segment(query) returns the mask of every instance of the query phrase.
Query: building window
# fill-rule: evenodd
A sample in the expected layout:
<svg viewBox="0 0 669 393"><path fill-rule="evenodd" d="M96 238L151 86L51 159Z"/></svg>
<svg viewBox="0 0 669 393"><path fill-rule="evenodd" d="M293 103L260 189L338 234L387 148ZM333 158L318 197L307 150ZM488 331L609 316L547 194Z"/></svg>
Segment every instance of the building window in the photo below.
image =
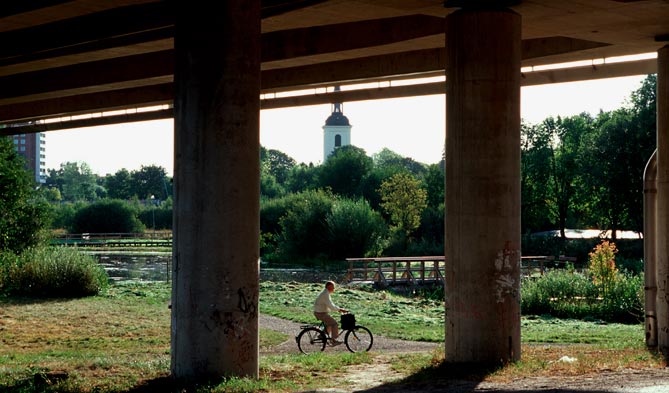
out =
<svg viewBox="0 0 669 393"><path fill-rule="evenodd" d="M20 142L22 143L20 144L25 144L26 142L26 140L22 138Z"/></svg>
<svg viewBox="0 0 669 393"><path fill-rule="evenodd" d="M339 134L335 135L335 147L341 147L341 136L342 135Z"/></svg>
<svg viewBox="0 0 669 393"><path fill-rule="evenodd" d="M24 152L25 150L26 152L26 147L25 146L21 146L20 149L20 151Z"/></svg>

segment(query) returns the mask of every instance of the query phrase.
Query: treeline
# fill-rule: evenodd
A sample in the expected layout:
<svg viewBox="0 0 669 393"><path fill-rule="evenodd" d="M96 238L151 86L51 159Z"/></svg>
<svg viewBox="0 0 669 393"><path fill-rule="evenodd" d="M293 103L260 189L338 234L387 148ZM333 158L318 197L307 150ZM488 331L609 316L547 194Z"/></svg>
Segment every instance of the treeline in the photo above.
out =
<svg viewBox="0 0 669 393"><path fill-rule="evenodd" d="M274 262L289 262L319 260L336 260L348 257L388 255L443 255L444 233L444 162L427 165L385 149L370 156L360 147L346 146L336 150L330 158L320 165L300 164L283 152L261 147L261 203L260 222L262 259ZM655 75L646 78L624 107L595 115L584 114L563 118L549 118L536 125L522 123L521 170L522 202L522 231L526 235L550 229L583 228L642 230L643 170L655 146ZM51 170L37 196L28 199L48 201L50 228L64 228L71 232L136 232L147 228L170 229L172 225L172 181L164 168L148 165L136 171L123 170L103 177L93 174L86 163L66 163L58 170ZM528 254L527 247L541 244L548 249L543 255L556 255L568 249L564 242L551 244L526 237L523 242L523 253ZM567 254L587 254L592 245L579 250L568 250Z"/></svg>
<svg viewBox="0 0 669 393"><path fill-rule="evenodd" d="M348 257L387 255L443 255L444 179L443 163L428 165L422 164L386 149L369 157L363 149L353 146L345 146L338 149L320 166L297 164L293 159L276 150L261 150L261 253L264 260L278 262L290 262L310 260L338 260Z"/></svg>
<svg viewBox="0 0 669 393"><path fill-rule="evenodd" d="M166 200L172 196L172 179L168 177L166 169L156 165L142 166L139 170L131 171L121 169L115 173L102 176L93 173L88 164L84 162L69 162L61 164L59 170L53 169L48 171L44 187L44 195L50 202L61 202L94 201L105 198L127 200L135 199L142 200Z"/></svg>
<svg viewBox="0 0 669 393"><path fill-rule="evenodd" d="M641 87L632 94L627 105L611 112L601 112L595 117L585 113L567 118L549 118L537 125L522 124L522 157L521 161L522 187L522 227L525 234L550 229L559 229L563 238L565 228L594 228L613 231L615 241L615 230L623 229L641 232L643 228L643 175L645 167L656 146L656 75L649 75L642 83Z"/></svg>
<svg viewBox="0 0 669 393"><path fill-rule="evenodd" d="M48 171L45 183L40 188L40 193L50 204L50 220L52 229L64 229L71 233L143 232L146 228L157 229L172 229L172 180L167 174L166 169L156 165L142 166L139 170L131 171L121 169L115 173L100 176L92 172L88 164L84 162L67 162L62 164L58 170L52 169Z"/></svg>

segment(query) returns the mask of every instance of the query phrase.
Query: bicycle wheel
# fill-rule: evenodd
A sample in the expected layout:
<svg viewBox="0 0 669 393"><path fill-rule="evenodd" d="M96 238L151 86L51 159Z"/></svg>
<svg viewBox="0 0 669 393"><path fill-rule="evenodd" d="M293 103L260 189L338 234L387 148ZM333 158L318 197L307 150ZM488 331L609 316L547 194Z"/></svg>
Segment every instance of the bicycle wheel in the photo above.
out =
<svg viewBox="0 0 669 393"><path fill-rule="evenodd" d="M371 349L373 342L373 336L370 330L365 327L361 326L356 326L351 330L347 331L345 338L345 344L349 351L354 352L361 352L368 351Z"/></svg>
<svg viewBox="0 0 669 393"><path fill-rule="evenodd" d="M297 343L299 349L302 353L307 354L323 351L326 345L326 338L324 333L320 330L316 328L312 327L304 329L300 332L296 339Z"/></svg>

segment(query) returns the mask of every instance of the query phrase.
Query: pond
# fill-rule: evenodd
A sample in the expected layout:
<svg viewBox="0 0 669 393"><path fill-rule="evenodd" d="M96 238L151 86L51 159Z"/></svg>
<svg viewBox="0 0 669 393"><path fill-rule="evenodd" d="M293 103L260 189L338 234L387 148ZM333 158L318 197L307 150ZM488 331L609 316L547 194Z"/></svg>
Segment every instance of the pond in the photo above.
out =
<svg viewBox="0 0 669 393"><path fill-rule="evenodd" d="M87 253L94 257L107 273L111 282L136 281L171 281L171 252L139 252L135 253L127 252L93 251ZM287 282L312 282L316 283L331 280L343 283L345 274L345 265L334 263L305 268L304 266L290 266L270 267L261 261L260 276L260 281Z"/></svg>
<svg viewBox="0 0 669 393"><path fill-rule="evenodd" d="M91 254L105 270L109 276L110 282L131 281L170 281L170 266L172 257L170 252L115 253L113 252L91 252Z"/></svg>

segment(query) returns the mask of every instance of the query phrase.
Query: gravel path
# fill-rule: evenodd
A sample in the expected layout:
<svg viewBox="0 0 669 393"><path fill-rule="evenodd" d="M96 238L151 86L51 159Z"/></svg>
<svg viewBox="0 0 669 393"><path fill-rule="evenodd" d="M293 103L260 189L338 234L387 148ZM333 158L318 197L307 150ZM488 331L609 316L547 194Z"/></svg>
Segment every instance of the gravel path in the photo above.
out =
<svg viewBox="0 0 669 393"><path fill-rule="evenodd" d="M263 314L259 315L259 323L260 327L290 335L288 340L276 346L260 350L262 354L272 354L299 353L294 337L300 332L300 323L295 322ZM413 342L388 338L373 333L374 339L372 351L376 352L393 353L433 351L440 343ZM347 351L345 344L337 347L326 347L326 351Z"/></svg>
<svg viewBox="0 0 669 393"><path fill-rule="evenodd" d="M595 374L573 376L529 377L503 383L486 381L464 380L452 375L434 380L408 384L401 381L404 375L390 369L389 360L393 353L401 353L431 351L443 344L405 341L375 335L372 351L377 353L372 364L351 366L342 376L352 384L346 389L324 387L313 392L342 393L354 392L377 393L417 393L421 392L434 393L510 393L514 392L535 393L669 393L669 368L634 370L630 369L612 370ZM260 314L259 323L261 327L288 334L288 340L274 347L264 349L260 352L267 355L299 352L294 337L300 330L301 324L276 317ZM344 345L336 347L326 347L326 351L347 351Z"/></svg>

